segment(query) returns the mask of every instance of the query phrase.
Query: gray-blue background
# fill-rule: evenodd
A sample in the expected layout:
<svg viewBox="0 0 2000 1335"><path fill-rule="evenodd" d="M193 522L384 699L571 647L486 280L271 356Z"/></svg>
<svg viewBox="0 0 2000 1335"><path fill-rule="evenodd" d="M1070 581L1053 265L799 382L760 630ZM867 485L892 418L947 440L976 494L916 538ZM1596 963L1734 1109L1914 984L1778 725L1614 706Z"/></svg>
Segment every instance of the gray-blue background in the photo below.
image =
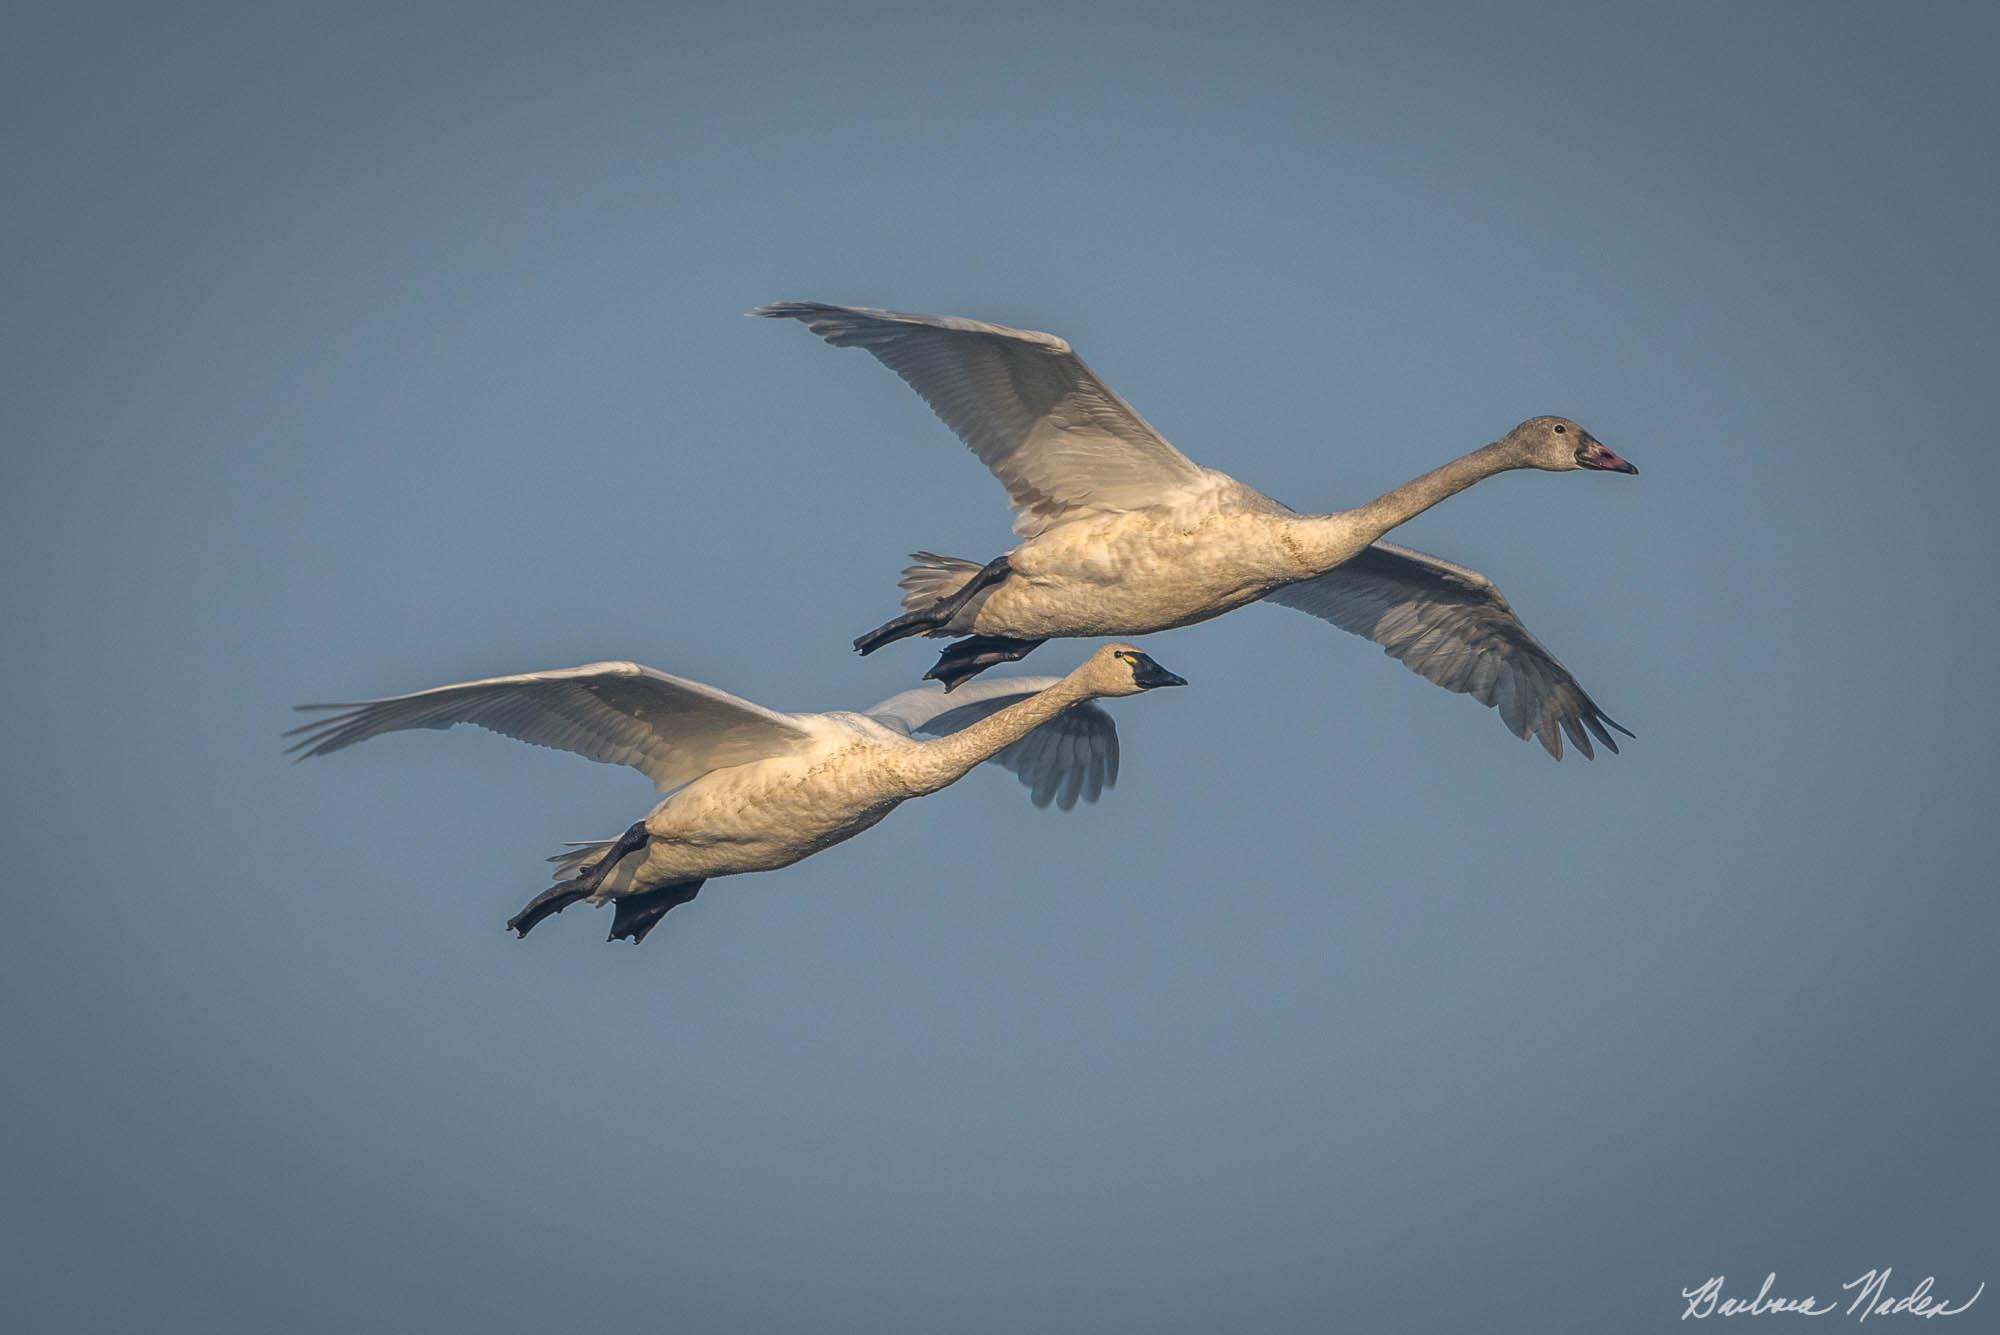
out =
<svg viewBox="0 0 2000 1335"><path fill-rule="evenodd" d="M1996 22L1973 6L1104 7L11 6L5 27L1 615L5 630L5 1293L42 1330L1593 1330L1667 1328L1700 1278L1823 1294L1875 1264L1957 1296L1999 1278L1993 776ZM858 660L845 642L889 613L902 553L920 544L985 559L1009 541L1000 489L885 369L740 311L785 296L954 312L1059 332L1188 453L1304 507L1361 500L1542 411L1575 415L1643 468L1642 477L1509 475L1421 518L1407 539L1482 567L1637 740L1618 759L1557 764L1361 644L1293 612L1256 608L1148 643L1193 688L1120 703L1127 776L1098 809L1043 814L990 771L785 874L718 884L635 951L575 911L521 945L501 932L559 840L615 834L652 800L642 778L473 732L406 735L294 770L276 756L290 704L626 655L788 708L857 707L913 682L930 656L917 645ZM1030 665L1065 671L1083 650L1058 643ZM1953 1329L2000 1323L1994 1292Z"/></svg>

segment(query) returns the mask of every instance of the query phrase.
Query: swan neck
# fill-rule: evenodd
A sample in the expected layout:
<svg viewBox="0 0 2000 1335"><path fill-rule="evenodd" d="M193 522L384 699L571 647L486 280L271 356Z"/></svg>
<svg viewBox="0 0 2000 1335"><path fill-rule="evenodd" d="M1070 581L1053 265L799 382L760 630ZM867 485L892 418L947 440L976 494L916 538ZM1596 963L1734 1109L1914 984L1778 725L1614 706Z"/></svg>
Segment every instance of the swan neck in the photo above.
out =
<svg viewBox="0 0 2000 1335"><path fill-rule="evenodd" d="M980 764L1091 694L1068 677L1047 688L1012 704L948 736L916 744L906 767L906 775L914 795L928 794L948 786Z"/></svg>
<svg viewBox="0 0 2000 1335"><path fill-rule="evenodd" d="M1502 441L1482 447L1430 471L1356 508L1305 519L1307 561L1316 575L1343 563L1400 525L1442 501L1495 474L1524 466Z"/></svg>

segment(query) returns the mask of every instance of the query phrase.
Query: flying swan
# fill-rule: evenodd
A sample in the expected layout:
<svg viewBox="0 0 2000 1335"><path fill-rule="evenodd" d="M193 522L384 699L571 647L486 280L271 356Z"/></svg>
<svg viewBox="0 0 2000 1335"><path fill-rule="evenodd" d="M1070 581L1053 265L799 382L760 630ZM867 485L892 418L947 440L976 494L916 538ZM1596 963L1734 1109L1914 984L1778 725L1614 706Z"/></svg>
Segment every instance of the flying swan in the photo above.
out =
<svg viewBox="0 0 2000 1335"><path fill-rule="evenodd" d="M949 697L937 686L908 690L863 712L782 713L708 686L630 662L611 662L454 684L374 701L299 706L325 715L288 732L296 759L325 755L386 732L469 723L527 742L637 768L669 795L617 839L579 844L556 856L558 880L506 923L522 938L544 918L578 901L615 904L610 938L640 941L669 910L692 900L708 878L782 868L863 832L905 800L939 791L989 759L1015 772L1039 806L1095 800L1118 776L1118 743L1111 717L1089 701L1186 683L1130 644L1101 647L1068 676L997 679Z"/></svg>
<svg viewBox="0 0 2000 1335"><path fill-rule="evenodd" d="M1604 714L1570 673L1524 628L1494 584L1476 571L1378 539L1417 514L1485 478L1510 469L1638 471L1573 421L1558 417L1530 418L1497 440L1354 509L1304 516L1227 475L1188 460L1100 381L1060 337L964 319L804 302L781 302L757 308L751 315L796 319L833 346L864 348L901 376L1005 485L1023 542L987 564L919 551L901 579L905 614L854 641L864 655L905 636L957 637L926 676L952 688L995 663L1020 660L1048 638L1140 635L1199 622L1262 599L1300 610L1369 639L1434 683L1494 707L1517 737L1535 737L1559 761L1564 733L1586 757L1594 757L1590 735L1616 753L1610 729L1633 735Z"/></svg>

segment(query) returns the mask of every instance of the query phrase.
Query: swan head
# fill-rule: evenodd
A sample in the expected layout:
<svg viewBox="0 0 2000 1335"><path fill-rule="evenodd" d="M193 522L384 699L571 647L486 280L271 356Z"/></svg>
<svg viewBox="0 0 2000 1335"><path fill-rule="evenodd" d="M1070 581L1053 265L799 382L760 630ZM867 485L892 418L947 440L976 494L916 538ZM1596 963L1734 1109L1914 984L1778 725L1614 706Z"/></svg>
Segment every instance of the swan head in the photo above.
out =
<svg viewBox="0 0 2000 1335"><path fill-rule="evenodd" d="M1102 646L1072 674L1079 684L1096 697L1126 696L1161 687L1187 685L1185 679L1163 668L1146 653L1129 644L1116 643Z"/></svg>
<svg viewBox="0 0 2000 1335"><path fill-rule="evenodd" d="M1520 460L1519 466L1552 471L1567 471L1581 469L1637 474L1637 468L1609 449L1573 420L1555 416L1541 416L1524 421L1505 436L1500 444L1510 448Z"/></svg>

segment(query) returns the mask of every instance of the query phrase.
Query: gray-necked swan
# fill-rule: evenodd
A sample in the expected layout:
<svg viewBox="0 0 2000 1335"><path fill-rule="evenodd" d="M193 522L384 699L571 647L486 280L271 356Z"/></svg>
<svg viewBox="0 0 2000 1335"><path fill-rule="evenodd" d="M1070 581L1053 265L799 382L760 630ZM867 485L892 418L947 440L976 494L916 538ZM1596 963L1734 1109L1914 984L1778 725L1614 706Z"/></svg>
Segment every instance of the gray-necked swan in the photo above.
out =
<svg viewBox="0 0 2000 1335"><path fill-rule="evenodd" d="M1507 728L1561 758L1563 733L1589 758L1592 734L1615 753L1610 728L1632 735L1603 714L1570 673L1524 628L1493 584L1478 572L1378 538L1440 501L1495 473L1520 468L1638 472L1576 423L1560 417L1534 417L1487 445L1356 508L1323 515L1302 515L1221 472L1194 464L1160 436L1057 337L964 319L801 302L758 307L751 315L797 319L832 345L863 347L899 374L998 477L1010 494L1020 545L987 564L918 551L902 579L904 614L854 641L864 654L904 636L966 637L946 648L928 675L951 688L993 664L1022 658L1048 638L1140 635L1199 622L1260 599L1292 607L1369 638L1428 680L1497 708Z"/></svg>
<svg viewBox="0 0 2000 1335"><path fill-rule="evenodd" d="M610 938L640 941L669 910L693 899L706 878L778 869L861 833L909 798L936 793L988 759L1015 771L1039 805L1092 801L1117 778L1118 746L1112 719L1089 701L1186 683L1131 645L1103 646L1066 677L1012 677L948 697L936 686L906 691L864 712L785 713L635 663L613 662L460 683L381 700L300 706L326 715L289 732L297 758L324 755L386 732L470 723L531 743L637 768L669 795L617 839L576 845L556 858L558 880L506 924L523 937L542 919L580 900L616 906Z"/></svg>

